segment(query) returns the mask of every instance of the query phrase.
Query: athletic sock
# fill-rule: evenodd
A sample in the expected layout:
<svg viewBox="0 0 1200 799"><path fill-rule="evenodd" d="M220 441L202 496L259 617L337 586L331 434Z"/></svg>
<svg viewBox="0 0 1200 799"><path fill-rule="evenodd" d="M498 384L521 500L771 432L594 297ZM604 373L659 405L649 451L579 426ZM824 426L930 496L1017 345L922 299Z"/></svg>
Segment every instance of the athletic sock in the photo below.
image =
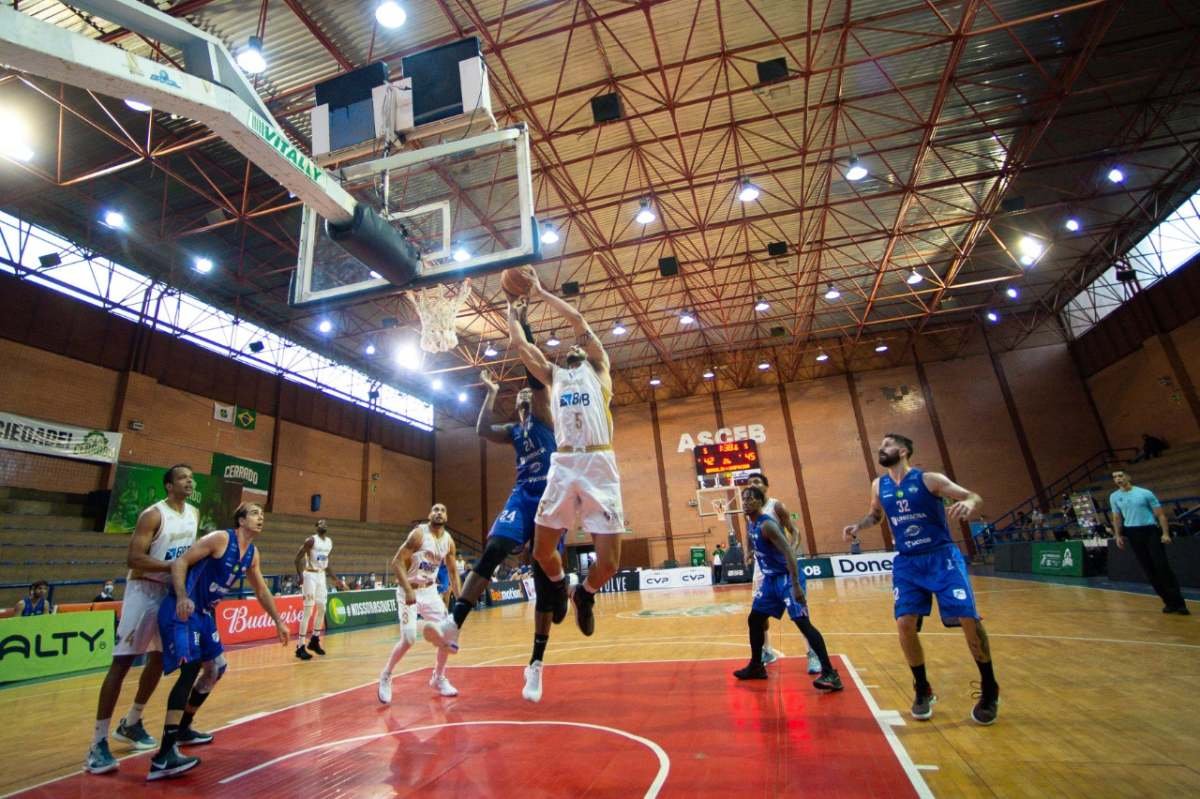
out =
<svg viewBox="0 0 1200 799"><path fill-rule="evenodd" d="M976 661L977 666L981 677L981 688L984 693L989 693L995 689L997 685L994 675L993 664L991 661L984 662L980 661Z"/></svg>
<svg viewBox="0 0 1200 799"><path fill-rule="evenodd" d="M95 721L95 726L93 740L93 745L98 744L107 739L111 722L110 718Z"/></svg>
<svg viewBox="0 0 1200 799"><path fill-rule="evenodd" d="M189 728L194 717L194 712L184 711L180 720L179 729L184 730Z"/></svg>
<svg viewBox="0 0 1200 799"><path fill-rule="evenodd" d="M134 702L124 718L124 722L128 725L132 725L136 724L141 720L145 705Z"/></svg>
<svg viewBox="0 0 1200 799"><path fill-rule="evenodd" d="M549 639L548 635L535 634L532 655L530 662L531 664L536 661L543 661L544 655Z"/></svg>
<svg viewBox="0 0 1200 799"><path fill-rule="evenodd" d="M924 664L917 666L910 666L916 686L919 691L926 692L930 689L926 674L926 668Z"/></svg>
<svg viewBox="0 0 1200 799"><path fill-rule="evenodd" d="M460 598L455 601L452 609L452 613L454 621L457 627L461 628L467 617L473 608L472 604Z"/></svg>
<svg viewBox="0 0 1200 799"><path fill-rule="evenodd" d="M174 724L165 724L162 739L157 755L159 757L163 757L172 751L177 740L179 730L181 726Z"/></svg>
<svg viewBox="0 0 1200 799"><path fill-rule="evenodd" d="M597 593L599 589L591 587L586 580L582 583L582 587L589 593L593 595Z"/></svg>
<svg viewBox="0 0 1200 799"><path fill-rule="evenodd" d="M561 568L560 568L555 576L547 573L547 578L553 583L559 583L565 581L565 575Z"/></svg>

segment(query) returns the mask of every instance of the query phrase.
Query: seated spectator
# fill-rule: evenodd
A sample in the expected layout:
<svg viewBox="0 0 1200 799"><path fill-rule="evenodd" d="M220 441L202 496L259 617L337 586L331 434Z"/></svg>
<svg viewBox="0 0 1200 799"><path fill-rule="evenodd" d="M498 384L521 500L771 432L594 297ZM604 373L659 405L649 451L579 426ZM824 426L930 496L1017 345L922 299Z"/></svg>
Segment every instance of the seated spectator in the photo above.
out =
<svg viewBox="0 0 1200 799"><path fill-rule="evenodd" d="M378 587L378 579L376 574L372 572L368 578L367 584L367 588L373 589Z"/></svg>
<svg viewBox="0 0 1200 799"><path fill-rule="evenodd" d="M114 592L114 584L112 580L107 580L101 590L99 594L94 597L93 602L98 602L115 601Z"/></svg>
<svg viewBox="0 0 1200 799"><path fill-rule="evenodd" d="M28 597L19 601L13 610L16 616L27 616L52 614L57 611L57 607L51 604L48 599L49 587L45 580L38 580L31 584Z"/></svg>

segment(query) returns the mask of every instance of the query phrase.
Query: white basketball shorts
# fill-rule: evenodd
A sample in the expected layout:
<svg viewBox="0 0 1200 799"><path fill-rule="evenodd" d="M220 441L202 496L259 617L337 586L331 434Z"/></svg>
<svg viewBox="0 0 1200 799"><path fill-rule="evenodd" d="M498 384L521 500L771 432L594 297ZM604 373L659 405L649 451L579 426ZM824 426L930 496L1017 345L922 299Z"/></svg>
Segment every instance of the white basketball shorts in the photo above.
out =
<svg viewBox="0 0 1200 799"><path fill-rule="evenodd" d="M404 631L410 639L418 639L417 620L418 613L425 622L441 622L447 615L446 608L441 596L437 591L436 585L430 585L414 589L416 602L410 605L405 603L403 590L397 587L397 602L399 609L400 623Z"/></svg>
<svg viewBox="0 0 1200 799"><path fill-rule="evenodd" d="M320 604L327 604L327 581L325 572L304 571L303 576L302 595L304 602L311 601Z"/></svg>
<svg viewBox="0 0 1200 799"><path fill-rule="evenodd" d="M150 652L161 652L161 644L157 617L160 604L168 594L168 586L164 583L142 579L131 579L126 583L120 619L117 630L117 642L113 650L113 656L141 655Z"/></svg>
<svg viewBox="0 0 1200 799"><path fill-rule="evenodd" d="M614 454L611 450L593 452L553 453L545 489L535 519L536 524L557 529L573 529L577 521L584 532L592 534L621 534L625 528L619 475Z"/></svg>

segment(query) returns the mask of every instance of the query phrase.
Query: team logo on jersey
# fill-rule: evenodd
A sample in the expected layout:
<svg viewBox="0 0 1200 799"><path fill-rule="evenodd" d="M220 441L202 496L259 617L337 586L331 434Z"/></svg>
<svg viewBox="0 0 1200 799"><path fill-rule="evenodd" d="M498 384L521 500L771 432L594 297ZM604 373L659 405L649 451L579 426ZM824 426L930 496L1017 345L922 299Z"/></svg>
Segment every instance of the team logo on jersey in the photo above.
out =
<svg viewBox="0 0 1200 799"><path fill-rule="evenodd" d="M964 589L954 589L952 593L955 598L959 600L966 600L967 594Z"/></svg>
<svg viewBox="0 0 1200 799"><path fill-rule="evenodd" d="M903 498L905 495L903 490L898 488L895 492L895 496L899 498Z"/></svg>

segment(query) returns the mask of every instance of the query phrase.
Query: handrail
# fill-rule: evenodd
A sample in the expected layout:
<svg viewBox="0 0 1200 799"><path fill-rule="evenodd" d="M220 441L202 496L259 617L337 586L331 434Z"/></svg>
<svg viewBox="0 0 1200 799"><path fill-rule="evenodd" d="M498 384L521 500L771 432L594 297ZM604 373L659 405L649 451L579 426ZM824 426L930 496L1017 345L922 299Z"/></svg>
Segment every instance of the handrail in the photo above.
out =
<svg viewBox="0 0 1200 799"><path fill-rule="evenodd" d="M1090 480L1100 467L1115 463L1122 463L1130 459L1121 457L1121 453L1131 453L1135 455L1140 451L1136 448L1125 447L1101 450L1093 454L1054 481L1045 486L1044 493L1048 500L1062 491L1069 491L1077 485ZM999 516L991 523L997 531L1006 531L1015 524L1018 513L1040 507L1036 495L1025 500ZM1003 523L1007 518L1008 524Z"/></svg>

